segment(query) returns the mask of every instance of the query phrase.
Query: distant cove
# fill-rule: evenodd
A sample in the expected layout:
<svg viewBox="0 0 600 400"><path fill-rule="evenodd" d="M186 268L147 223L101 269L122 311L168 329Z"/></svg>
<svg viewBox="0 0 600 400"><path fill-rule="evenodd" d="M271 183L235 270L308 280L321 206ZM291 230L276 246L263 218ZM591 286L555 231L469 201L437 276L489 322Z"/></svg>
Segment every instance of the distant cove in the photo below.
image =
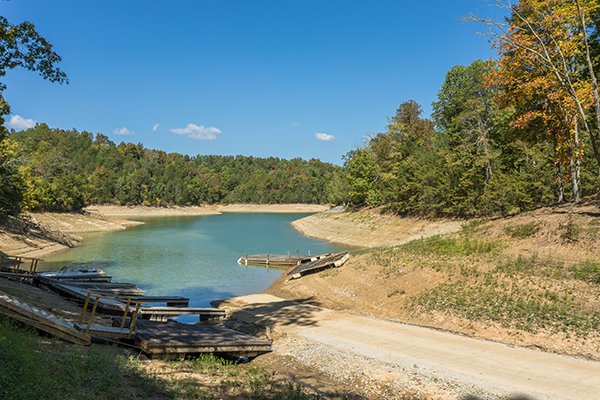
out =
<svg viewBox="0 0 600 400"><path fill-rule="evenodd" d="M263 291L282 274L282 270L237 265L237 260L240 255L259 253L318 253L334 251L341 249L334 244L302 236L289 223L310 214L232 214L195 217L170 217L138 218L146 224L123 231L88 235L82 246L65 252L46 257L45 269L53 269L68 265L87 265L100 267L113 276L113 281L132 282L155 295L179 295L190 297L190 306L207 306L211 300Z"/></svg>

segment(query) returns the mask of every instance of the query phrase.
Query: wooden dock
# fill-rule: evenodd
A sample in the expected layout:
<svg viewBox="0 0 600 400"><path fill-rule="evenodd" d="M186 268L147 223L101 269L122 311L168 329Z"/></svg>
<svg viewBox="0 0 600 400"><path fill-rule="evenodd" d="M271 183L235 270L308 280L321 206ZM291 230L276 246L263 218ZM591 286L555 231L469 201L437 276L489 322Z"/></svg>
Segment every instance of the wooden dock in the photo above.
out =
<svg viewBox="0 0 600 400"><path fill-rule="evenodd" d="M32 275L36 273L40 259L36 258L25 257L19 256L11 256L1 253L0 254L0 271L17 274L28 274Z"/></svg>
<svg viewBox="0 0 600 400"><path fill-rule="evenodd" d="M76 344L87 345L91 344L91 336L79 331L74 324L46 311L37 308L4 293L0 291L0 313L37 329Z"/></svg>
<svg viewBox="0 0 600 400"><path fill-rule="evenodd" d="M150 357L156 357L174 355L206 353L220 353L237 356L254 356L271 351L271 342L254 336L233 330L221 325L190 325L173 322L162 323L142 320L137 323L135 334L135 345L139 347Z"/></svg>
<svg viewBox="0 0 600 400"><path fill-rule="evenodd" d="M98 311L106 314L119 315L123 313L126 307L125 302L119 300L111 297L107 297L108 295L128 297L143 296L145 292L131 284L108 283L100 284L87 282L83 284L72 282L55 281L51 279L44 278L39 281L55 292L70 299L74 300L81 304L85 302L90 292L100 295L101 297L98 307Z"/></svg>
<svg viewBox="0 0 600 400"><path fill-rule="evenodd" d="M245 265L256 265L282 268L289 267L294 267L300 264L316 261L321 258L329 256L331 254L325 254L310 256L312 255L295 256L288 254L289 255L273 254L256 254L254 255L247 255L239 258L237 263Z"/></svg>
<svg viewBox="0 0 600 400"><path fill-rule="evenodd" d="M331 268L340 267L348 260L349 256L348 252L342 252L327 256L311 262L299 264L295 268L288 272L289 280L293 279L297 279L303 276L310 274L315 273Z"/></svg>
<svg viewBox="0 0 600 400"><path fill-rule="evenodd" d="M226 312L217 308L189 307L189 298L178 296L145 296L144 291L131 284L121 283L105 283L101 284L88 282L87 283L59 282L50 280L44 283L55 291L80 303L87 303L91 307L90 298L93 300L96 296L100 297L97 307L98 312L111 315L122 315L127 307L127 302L133 304L164 303L166 306L142 306L139 311L140 318L148 319L156 321L166 321L176 316L183 315L197 315L200 321L223 318Z"/></svg>

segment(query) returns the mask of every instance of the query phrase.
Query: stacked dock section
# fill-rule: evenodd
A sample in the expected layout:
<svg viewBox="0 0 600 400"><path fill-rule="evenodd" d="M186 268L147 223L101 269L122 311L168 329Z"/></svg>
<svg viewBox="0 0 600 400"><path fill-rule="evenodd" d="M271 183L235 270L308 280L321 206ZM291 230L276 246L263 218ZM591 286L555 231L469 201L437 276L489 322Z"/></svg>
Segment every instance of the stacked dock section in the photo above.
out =
<svg viewBox="0 0 600 400"><path fill-rule="evenodd" d="M338 253L329 253L311 256L312 255L300 256L283 255L273 254L263 254L247 255L239 258L237 263L245 265L254 265L270 267L285 268L293 267L287 272L288 280L301 278L303 276L323 271L327 269L341 267L349 258L349 252L340 252Z"/></svg>
<svg viewBox="0 0 600 400"><path fill-rule="evenodd" d="M139 347L150 357L177 356L209 352L224 355L251 357L271 351L271 341L262 339L227 328L222 321L225 316L225 310L208 307L189 307L189 298L178 296L153 296L131 283L112 282L111 277L100 279L95 275L87 279L82 275L69 279L63 276L57 279L49 274L35 272L36 261L26 270L21 270L22 260L14 262L5 256L3 260L4 277L31 283L50 290L80 305L82 310L77 322L68 321L0 291L0 314L8 317L47 333L77 344L88 345L94 340L108 340L118 341ZM176 322L173 318L182 315L198 315L198 323L193 325ZM112 316L113 325L107 325L99 315Z"/></svg>

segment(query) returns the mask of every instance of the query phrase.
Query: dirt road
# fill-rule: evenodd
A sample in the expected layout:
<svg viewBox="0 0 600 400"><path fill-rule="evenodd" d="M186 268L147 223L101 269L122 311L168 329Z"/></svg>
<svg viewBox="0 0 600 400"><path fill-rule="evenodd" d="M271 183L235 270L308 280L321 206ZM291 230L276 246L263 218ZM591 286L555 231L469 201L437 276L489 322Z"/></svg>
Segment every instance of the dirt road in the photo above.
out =
<svg viewBox="0 0 600 400"><path fill-rule="evenodd" d="M359 316L321 308L310 304L298 303L270 295L260 294L234 298L222 304L235 319L270 327L282 337L280 344L275 336L274 351L294 356L339 378L367 375L379 385L392 385L397 381L403 381L403 387L419 382L428 381L425 386L444 386L443 391L451 397L468 395L477 397L483 393L485 398L490 394L522 399L597 399L600 392L600 363L581 359L475 339L440 331L383 320ZM446 398L442 395L433 397Z"/></svg>

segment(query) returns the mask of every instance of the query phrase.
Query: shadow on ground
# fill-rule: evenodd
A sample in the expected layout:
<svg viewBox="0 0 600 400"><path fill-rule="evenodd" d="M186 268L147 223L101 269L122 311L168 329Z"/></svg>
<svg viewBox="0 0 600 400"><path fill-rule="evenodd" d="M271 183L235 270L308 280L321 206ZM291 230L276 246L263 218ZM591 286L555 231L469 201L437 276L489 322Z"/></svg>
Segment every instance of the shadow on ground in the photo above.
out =
<svg viewBox="0 0 600 400"><path fill-rule="evenodd" d="M265 334L265 330L276 325L285 326L315 326L317 321L314 315L319 309L319 304L313 297L301 299L291 300L283 299L279 301L246 305L242 309L226 300L212 302L215 307L224 306L228 311L228 319L225 323L234 329L257 335Z"/></svg>

